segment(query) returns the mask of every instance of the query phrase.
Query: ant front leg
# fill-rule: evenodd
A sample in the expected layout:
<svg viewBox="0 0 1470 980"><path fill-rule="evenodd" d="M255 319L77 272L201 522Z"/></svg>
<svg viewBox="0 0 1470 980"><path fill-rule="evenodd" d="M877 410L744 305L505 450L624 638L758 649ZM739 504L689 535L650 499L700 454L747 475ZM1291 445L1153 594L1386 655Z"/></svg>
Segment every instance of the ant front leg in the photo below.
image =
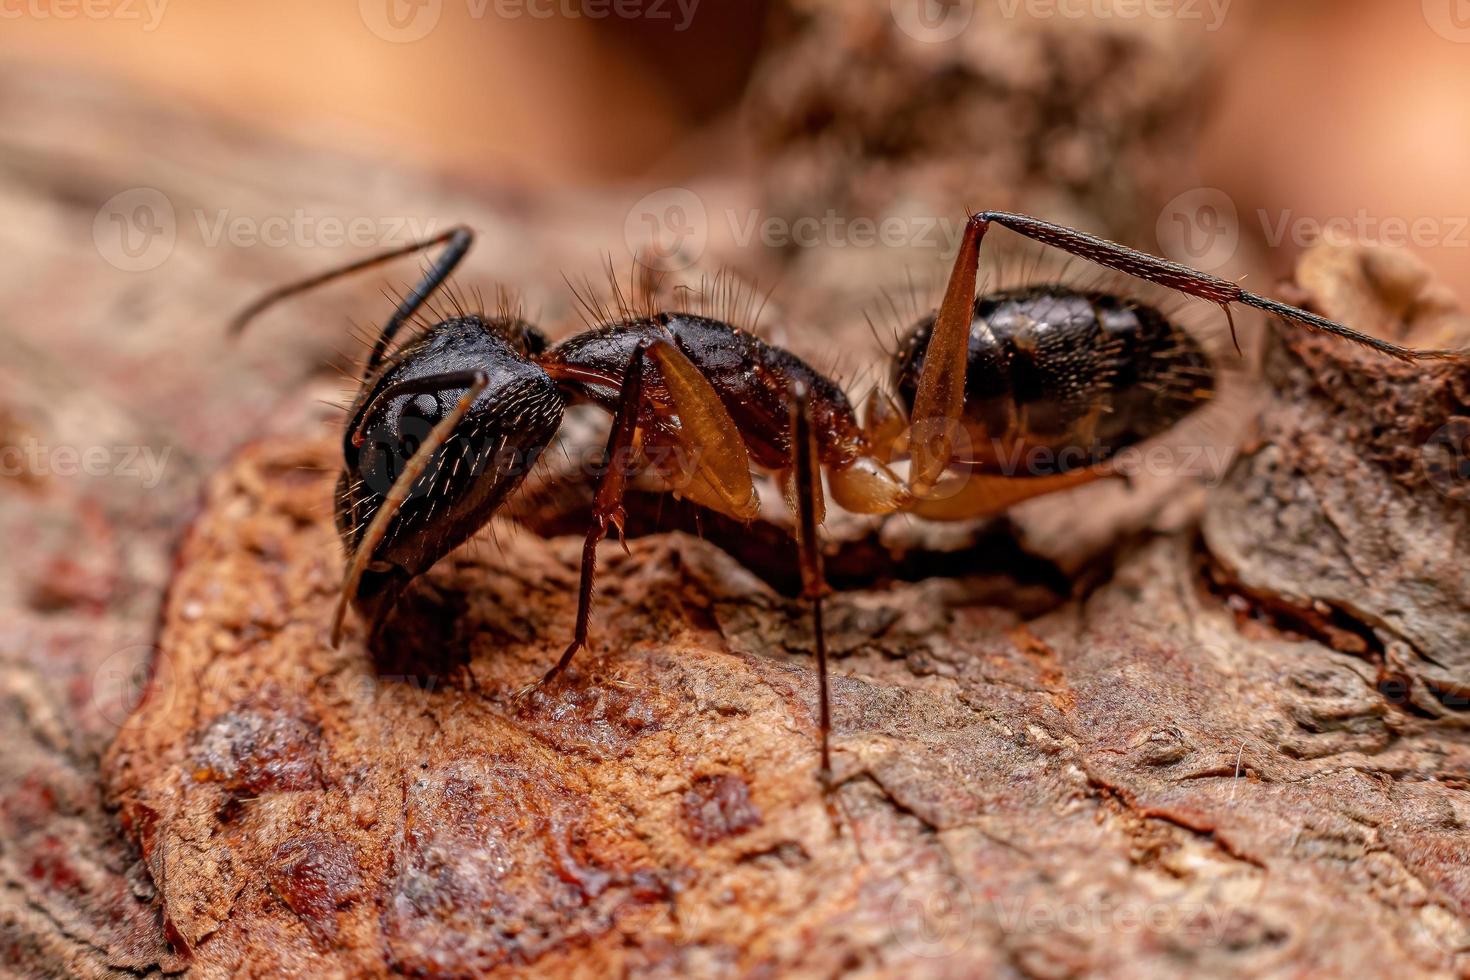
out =
<svg viewBox="0 0 1470 980"><path fill-rule="evenodd" d="M670 340L645 338L638 343L624 371L605 454L604 470L595 497L593 511L583 549L578 609L574 637L559 660L539 682L543 686L556 678L568 665L577 651L587 646L596 564L596 548L610 526L622 527L622 501L630 470L642 447L638 420L645 409L673 423L665 434L694 463L681 479L683 495L738 520L752 520L759 512L759 502L751 478L749 455L736 426L710 383ZM553 377L574 385L582 373L577 365L562 362L545 365ZM646 394L654 386L668 400L651 401ZM657 384L650 382L650 369L656 373Z"/></svg>
<svg viewBox="0 0 1470 980"><path fill-rule="evenodd" d="M544 687L564 671L576 653L587 646L596 567L596 549L611 526L617 526L622 534L624 492L636 447L639 414L643 401L645 360L650 344L641 342L635 349L625 373L603 460L604 470L595 495L590 523L583 545L577 613L573 639L554 666L548 670L539 683Z"/></svg>

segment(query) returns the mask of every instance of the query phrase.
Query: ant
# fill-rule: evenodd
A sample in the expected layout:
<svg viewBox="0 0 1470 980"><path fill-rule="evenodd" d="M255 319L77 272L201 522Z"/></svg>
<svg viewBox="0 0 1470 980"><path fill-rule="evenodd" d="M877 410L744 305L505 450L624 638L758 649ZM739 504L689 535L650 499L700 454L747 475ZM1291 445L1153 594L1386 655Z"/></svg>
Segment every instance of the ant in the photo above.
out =
<svg viewBox="0 0 1470 980"><path fill-rule="evenodd" d="M775 473L794 521L804 598L811 604L819 685L820 779L831 788L828 664L822 616L826 586L817 532L824 519L823 473L835 504L859 514L909 513L941 521L993 516L1018 502L1117 474L1116 451L1163 434L1215 395L1216 366L1196 340L1154 307L1104 291L1038 285L975 296L981 242L992 225L1222 308L1234 337L1233 304L1248 306L1402 360L1464 358L1468 351L1408 349L1240 288L1237 284L1085 233L1022 214L987 211L970 215L940 306L913 325L891 364L892 397L874 397L860 418L842 388L791 353L718 319L679 311L623 316L549 346L544 334L517 315L462 314L436 323L389 354L395 336L461 263L475 237L465 226L272 290L244 309L230 324L231 335L275 303L349 274L441 245L443 250L384 325L371 348L343 437L343 467L335 488L335 520L348 560L330 634L338 646L349 605L357 610L372 641L408 584L481 529L514 491L557 432L567 406L592 402L613 414L581 560L579 598L573 638L539 683L551 683L588 643L597 546L612 526L623 532L622 496L637 459L647 460L668 490L737 520L752 521L759 510L752 470ZM1047 468L1007 466L1016 453L1045 449L1057 460L1086 445L1104 447ZM892 466L907 459L906 479Z"/></svg>

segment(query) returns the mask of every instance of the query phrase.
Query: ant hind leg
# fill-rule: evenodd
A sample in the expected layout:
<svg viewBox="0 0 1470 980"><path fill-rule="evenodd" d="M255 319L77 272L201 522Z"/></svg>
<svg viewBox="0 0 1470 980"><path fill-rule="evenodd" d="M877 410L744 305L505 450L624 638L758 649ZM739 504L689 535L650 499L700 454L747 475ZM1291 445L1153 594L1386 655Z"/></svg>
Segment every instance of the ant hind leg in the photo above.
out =
<svg viewBox="0 0 1470 980"><path fill-rule="evenodd" d="M1401 360L1457 360L1470 357L1470 350L1419 350L1394 344L1293 306L1248 292L1234 282L1085 233L1025 215L1002 212L981 212L971 216L970 225L979 224L981 236L985 226L992 222L1033 240L1141 279L1221 306L1229 317L1229 305L1236 303L1262 310L1315 331L1338 337Z"/></svg>

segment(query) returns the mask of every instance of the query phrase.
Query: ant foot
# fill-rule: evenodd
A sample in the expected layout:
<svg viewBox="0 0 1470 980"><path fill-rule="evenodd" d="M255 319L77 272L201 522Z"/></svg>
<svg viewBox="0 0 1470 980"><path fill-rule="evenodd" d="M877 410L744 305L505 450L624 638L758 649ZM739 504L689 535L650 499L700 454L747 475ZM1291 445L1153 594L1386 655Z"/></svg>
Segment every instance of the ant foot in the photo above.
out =
<svg viewBox="0 0 1470 980"><path fill-rule="evenodd" d="M516 692L512 699L518 704L523 703L531 694L550 687L561 675L573 656L582 646L581 642L574 640L568 647L558 662L549 669L539 680L529 683Z"/></svg>

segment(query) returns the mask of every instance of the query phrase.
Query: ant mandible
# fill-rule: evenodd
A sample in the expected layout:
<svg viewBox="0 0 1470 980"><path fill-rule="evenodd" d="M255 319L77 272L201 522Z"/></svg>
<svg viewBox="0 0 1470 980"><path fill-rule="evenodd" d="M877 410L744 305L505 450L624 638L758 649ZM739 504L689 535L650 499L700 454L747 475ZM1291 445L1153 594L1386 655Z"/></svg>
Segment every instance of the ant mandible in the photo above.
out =
<svg viewBox="0 0 1470 980"><path fill-rule="evenodd" d="M622 497L636 458L647 459L670 491L738 520L753 521L759 509L752 469L774 472L794 516L804 598L811 603L819 684L820 778L830 787L828 666L822 615L826 587L817 535L824 518L823 472L834 502L851 512L958 520L997 514L1015 503L1111 475L1116 451L1160 435L1213 397L1216 371L1201 345L1155 308L1108 293L1042 285L975 296L980 246L992 224L1123 273L1221 306L1234 332L1231 304L1247 305L1403 360L1462 358L1466 352L1406 349L1306 311L1247 292L1234 283L1109 241L1026 215L986 211L969 217L941 305L911 328L892 364L893 398L874 397L861 419L840 387L793 354L718 319L678 311L620 317L549 347L541 331L517 316L460 315L436 323L389 354L394 337L460 264L474 238L463 226L269 292L234 318L231 334L278 301L394 258L442 245L445 249L384 325L369 353L343 439L343 466L335 491L336 523L348 560L330 637L339 644L348 605L356 607L372 640L408 584L486 525L556 434L567 406L590 401L614 415L581 558L579 599L573 639L539 683L549 683L587 643L598 544L612 525L622 530ZM1017 470L1004 461L1033 448L1054 451L1089 445L1104 447L1072 465ZM906 480L889 465L903 457L910 463Z"/></svg>

